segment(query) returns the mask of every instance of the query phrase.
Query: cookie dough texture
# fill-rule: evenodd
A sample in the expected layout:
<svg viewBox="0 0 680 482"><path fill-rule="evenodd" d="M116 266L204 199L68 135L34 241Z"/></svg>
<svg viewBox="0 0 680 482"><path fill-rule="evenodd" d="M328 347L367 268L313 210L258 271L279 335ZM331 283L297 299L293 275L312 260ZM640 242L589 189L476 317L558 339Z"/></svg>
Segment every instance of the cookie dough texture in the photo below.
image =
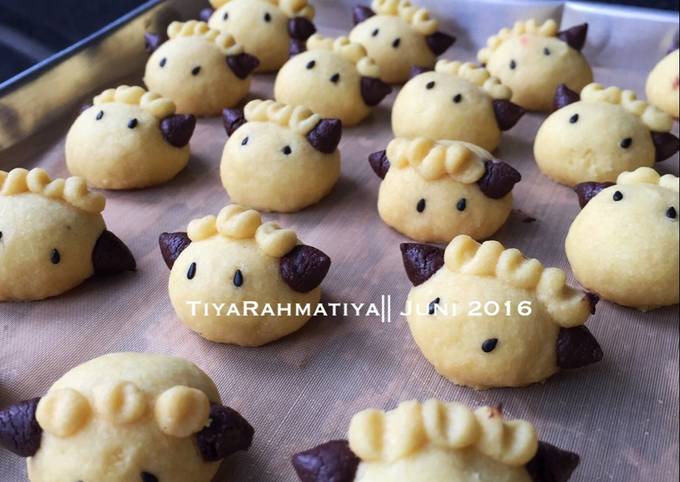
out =
<svg viewBox="0 0 680 482"><path fill-rule="evenodd" d="M169 25L167 32L169 39L153 52L146 65L144 81L151 91L156 92L174 101L178 112L200 116L210 116L219 115L223 109L234 106L249 93L251 82L251 76L239 77L229 64L228 57L234 57L244 54L243 46L237 44L232 36L209 28L205 22L190 21L184 23L174 22Z"/></svg>
<svg viewBox="0 0 680 482"><path fill-rule="evenodd" d="M593 291L605 299L626 306L646 310L662 306L678 304L679 298L679 269L678 178L672 175L661 176L651 168L640 168L634 171L621 174L615 185L606 188L589 201L573 222L565 242L566 253L575 277L586 289Z"/></svg>
<svg viewBox="0 0 680 482"><path fill-rule="evenodd" d="M263 211L294 212L316 203L328 194L340 176L340 152L336 149L330 153L324 153L313 146L307 137L323 119L308 109L298 106L289 106L269 101L256 100L249 103L244 110L246 122L231 135L224 148L221 164L221 180L232 202L251 207Z"/></svg>
<svg viewBox="0 0 680 482"><path fill-rule="evenodd" d="M175 177L188 163L190 152L189 144L177 148L166 140L161 129L161 122L175 115L175 104L170 100L138 87L121 86L115 89L109 89L94 98L93 105L81 113L70 129L65 144L66 163L71 174L85 178L90 186L105 189L130 189L143 188L163 183Z"/></svg>
<svg viewBox="0 0 680 482"><path fill-rule="evenodd" d="M29 479L33 482L65 482L88 481L111 482L151 480L162 482L209 482L218 470L219 462L204 462L197 449L195 434L209 424L209 402L220 403L219 393L210 378L194 365L182 359L158 355L134 353L115 353L91 360L71 370L56 382L38 404L36 418L43 431L39 451L27 460Z"/></svg>
<svg viewBox="0 0 680 482"><path fill-rule="evenodd" d="M583 182L612 182L623 172L634 170L639 167L649 167L654 165L657 159L656 149L651 132L669 132L673 124L672 118L667 114L637 98L634 92L616 87L605 87L594 82L581 91L581 101L570 104L551 114L541 126L536 136L534 147L534 155L538 165L543 173L560 183L570 186Z"/></svg>
<svg viewBox="0 0 680 482"><path fill-rule="evenodd" d="M679 117L680 101L680 86L679 75L680 51L676 49L665 57L657 64L648 77L646 85L646 95L650 102L657 107L677 119Z"/></svg>
<svg viewBox="0 0 680 482"><path fill-rule="evenodd" d="M557 87L561 84L565 84L572 90L579 91L593 80L592 70L583 55L558 37L558 26L554 20L548 20L541 25L532 20L517 22L512 29L505 28L488 40L487 46L478 53L478 60L486 66L490 73L512 89L512 101L528 110L537 111L548 111L552 110L553 96Z"/></svg>

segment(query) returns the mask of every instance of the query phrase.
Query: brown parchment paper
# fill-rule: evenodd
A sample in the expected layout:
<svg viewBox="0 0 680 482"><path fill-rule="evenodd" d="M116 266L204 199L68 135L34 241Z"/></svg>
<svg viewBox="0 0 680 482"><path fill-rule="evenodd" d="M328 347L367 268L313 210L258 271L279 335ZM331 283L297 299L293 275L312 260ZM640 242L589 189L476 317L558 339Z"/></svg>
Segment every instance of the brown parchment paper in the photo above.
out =
<svg viewBox="0 0 680 482"><path fill-rule="evenodd" d="M544 383L521 389L504 389L479 392L456 386L439 376L415 347L404 319L398 316L410 287L401 263L399 244L407 239L381 223L375 208L379 181L366 162L368 153L384 148L390 139L389 111L394 94L363 125L345 131L341 147L343 157L342 178L330 196L317 205L297 214L265 216L296 229L305 242L326 251L334 262L322 287L325 302L380 303L381 294L393 297L392 322L383 324L379 317L345 317L314 319L302 330L267 347L252 349L213 344L192 333L177 320L167 295L168 271L160 255L156 240L162 231L184 230L190 219L218 212L229 200L219 181L219 162L226 137L219 119L202 119L192 142L192 157L188 168L169 184L143 191L106 193L108 202L104 215L109 228L128 243L138 260L138 272L109 279L91 280L59 298L33 303L5 303L0 305L0 402L2 406L42 394L61 373L93 357L116 351L150 351L182 356L200 365L216 382L226 403L243 413L257 430L252 450L228 458L216 481L297 481L289 461L292 453L345 435L351 415L367 407L392 408L403 400L437 398L477 405L502 403L507 416L532 420L543 440L582 454L582 461L572 481L669 481L678 479L678 306L643 313L602 302L588 324L606 352L603 362L585 369L560 374ZM532 113L506 134L496 156L513 164L524 177L515 190L515 212L495 238L545 262L568 270L563 244L568 227L579 210L574 193L540 175L532 158L532 141L544 116ZM41 166L55 176L67 176L63 158L63 137L74 116L58 122L5 154L0 169ZM645 74L642 69L596 67L596 79L642 92ZM0 482L14 482L26 479L24 460L0 451ZM252 97L271 97L273 77L265 76L255 80ZM446 53L448 58L472 59L475 52L464 44ZM657 166L660 172L678 174L678 156ZM324 17L321 9L320 25L348 26L346 18ZM94 94L108 84L92 88Z"/></svg>

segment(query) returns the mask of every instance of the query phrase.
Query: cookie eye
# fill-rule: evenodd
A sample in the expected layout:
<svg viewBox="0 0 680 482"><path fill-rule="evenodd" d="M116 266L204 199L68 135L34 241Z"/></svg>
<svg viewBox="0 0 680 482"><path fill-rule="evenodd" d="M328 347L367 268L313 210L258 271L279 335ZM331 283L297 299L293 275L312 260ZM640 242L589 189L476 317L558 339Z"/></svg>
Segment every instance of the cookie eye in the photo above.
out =
<svg viewBox="0 0 680 482"><path fill-rule="evenodd" d="M192 76L196 76L200 73L201 69L201 67L199 66L195 66L191 71Z"/></svg>
<svg viewBox="0 0 680 482"><path fill-rule="evenodd" d="M396 49L397 48L400 46L401 40L400 38L396 38L392 43L392 47Z"/></svg>
<svg viewBox="0 0 680 482"><path fill-rule="evenodd" d="M50 260L52 264L59 264L61 260L61 256L59 251L57 249L53 249L51 253Z"/></svg>
<svg viewBox="0 0 680 482"><path fill-rule="evenodd" d="M461 212L465 210L467 206L467 203L466 198L462 198L457 202L456 206L457 210Z"/></svg>
<svg viewBox="0 0 680 482"><path fill-rule="evenodd" d="M488 353L492 352L496 347L498 343L498 339L496 338L491 338L486 340L482 343L481 348L483 352Z"/></svg>
<svg viewBox="0 0 680 482"><path fill-rule="evenodd" d="M377 37L379 33L379 29L377 28L372 32L371 36L373 37Z"/></svg>
<svg viewBox="0 0 680 482"><path fill-rule="evenodd" d="M550 56L551 54L551 53L550 49L546 47L547 48L544 48L543 52L545 56Z"/></svg>
<svg viewBox="0 0 680 482"><path fill-rule="evenodd" d="M233 279L233 283L236 287L240 287L242 286L244 282L244 278L242 273L241 270L237 269L234 275Z"/></svg>
<svg viewBox="0 0 680 482"><path fill-rule="evenodd" d="M134 118L130 120L127 125L128 128L132 129L136 128L138 124L138 120L135 118Z"/></svg>
<svg viewBox="0 0 680 482"><path fill-rule="evenodd" d="M440 299L441 298L437 297L429 304L428 313L429 315L433 315L435 312L437 305L439 305L440 301Z"/></svg>
<svg viewBox="0 0 680 482"><path fill-rule="evenodd" d="M96 120L101 120L103 118L104 114L104 112L103 111L99 111L96 116Z"/></svg>
<svg viewBox="0 0 680 482"><path fill-rule="evenodd" d="M154 475L148 472L143 472L139 475L141 475L141 481L144 482L159 482L159 479Z"/></svg>
<svg viewBox="0 0 680 482"><path fill-rule="evenodd" d="M573 124L577 123L578 122L580 117L578 113L573 115L572 115L569 120L570 123Z"/></svg>
<svg viewBox="0 0 680 482"><path fill-rule="evenodd" d="M340 75L339 73L335 73L330 79L331 82L335 84L337 84L338 83L340 79Z"/></svg>
<svg viewBox="0 0 680 482"><path fill-rule="evenodd" d="M229 18L229 13L227 12L225 12L223 16L223 21L227 21Z"/></svg>
<svg viewBox="0 0 680 482"><path fill-rule="evenodd" d="M264 16L264 21L268 23L271 22L272 18L270 14L270 13L266 12Z"/></svg>
<svg viewBox="0 0 680 482"><path fill-rule="evenodd" d="M159 65L161 68L165 67L165 66L167 62L167 57L166 59L165 57L160 60Z"/></svg>
<svg viewBox="0 0 680 482"><path fill-rule="evenodd" d="M515 70L517 66L517 62L513 59L512 61L511 59L509 66L511 70Z"/></svg>
<svg viewBox="0 0 680 482"><path fill-rule="evenodd" d="M286 146L282 149L282 153L285 155L290 155L292 152L292 150L290 146Z"/></svg>
<svg viewBox="0 0 680 482"><path fill-rule="evenodd" d="M316 64L317 63L313 60L311 60L311 61L307 63L306 68L308 70L310 70L314 68Z"/></svg>
<svg viewBox="0 0 680 482"><path fill-rule="evenodd" d="M420 199L417 204L416 208L417 212L421 213L424 211L426 207L426 203L425 199Z"/></svg>
<svg viewBox="0 0 680 482"><path fill-rule="evenodd" d="M241 145L243 146L247 145L249 141L249 137L246 137L242 140Z"/></svg>
<svg viewBox="0 0 680 482"><path fill-rule="evenodd" d="M197 268L197 266L195 262L192 262L187 272L187 279L191 280L195 277Z"/></svg>
<svg viewBox="0 0 680 482"><path fill-rule="evenodd" d="M666 212L666 216L671 219L676 219L677 217L677 212L675 208L673 207L669 207ZM2 233L0 231L0 240L1 238Z"/></svg>
<svg viewBox="0 0 680 482"><path fill-rule="evenodd" d="M426 89L430 90L434 88L436 84L435 81L431 81L426 84Z"/></svg>
<svg viewBox="0 0 680 482"><path fill-rule="evenodd" d="M629 137L624 139L623 139L620 144L620 147L624 149L626 149L630 148L633 142L633 139Z"/></svg>
<svg viewBox="0 0 680 482"><path fill-rule="evenodd" d="M620 191L616 191L613 195L613 200L617 202L622 200L623 199L623 195Z"/></svg>
<svg viewBox="0 0 680 482"><path fill-rule="evenodd" d="M0 240L2 240L3 234L1 230L0 233Z"/></svg>
<svg viewBox="0 0 680 482"><path fill-rule="evenodd" d="M463 100L463 96L460 94L458 94L453 97L453 102L457 104L461 102Z"/></svg>

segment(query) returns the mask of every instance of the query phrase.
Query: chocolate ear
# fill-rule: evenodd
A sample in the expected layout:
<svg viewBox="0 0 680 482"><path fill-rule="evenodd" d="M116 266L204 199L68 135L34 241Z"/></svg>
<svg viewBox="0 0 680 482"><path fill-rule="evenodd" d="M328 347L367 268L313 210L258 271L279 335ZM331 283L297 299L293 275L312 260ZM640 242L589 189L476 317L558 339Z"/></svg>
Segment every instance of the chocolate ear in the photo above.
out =
<svg viewBox="0 0 680 482"><path fill-rule="evenodd" d="M245 118L244 111L241 109L224 109L222 117L223 117L223 124L226 132L229 137L240 127L248 121Z"/></svg>
<svg viewBox="0 0 680 482"><path fill-rule="evenodd" d="M493 100L493 107L498 126L499 126L500 130L505 131L510 129L516 125L516 124L526 112L526 110L514 103L508 100Z"/></svg>
<svg viewBox="0 0 680 482"><path fill-rule="evenodd" d="M565 451L545 442L539 441L538 450L534 457L525 467L533 482L567 482L578 465L580 461L579 455L573 452Z"/></svg>
<svg viewBox="0 0 680 482"><path fill-rule="evenodd" d="M81 113L81 114L86 111L94 105L90 103L86 103L80 106L79 113Z"/></svg>
<svg viewBox="0 0 680 482"><path fill-rule="evenodd" d="M354 26L366 20L371 17L375 16L375 12L370 8L362 5L358 5L353 8L353 18Z"/></svg>
<svg viewBox="0 0 680 482"><path fill-rule="evenodd" d="M313 130L307 134L307 139L314 148L323 153L328 154L335 152L342 137L342 122L338 119L322 119Z"/></svg>
<svg viewBox="0 0 680 482"><path fill-rule="evenodd" d="M603 190L615 184L611 182L586 182L584 183L580 183L575 186L574 189L578 197L580 207L582 208L586 206L588 202Z"/></svg>
<svg viewBox="0 0 680 482"><path fill-rule="evenodd" d="M178 232L170 233L164 232L159 237L159 244L162 256L168 268L172 269L174 263L179 256L191 243L191 241L185 232Z"/></svg>
<svg viewBox="0 0 680 482"><path fill-rule="evenodd" d="M330 258L323 252L313 247L304 245L298 245L280 259L280 274L288 286L296 292L305 293L311 291L319 286L328 272L331 264Z"/></svg>
<svg viewBox="0 0 680 482"><path fill-rule="evenodd" d="M426 281L444 265L444 256L445 250L436 246L416 243L402 243L400 247L402 254L402 258L407 276L414 286L418 286Z"/></svg>
<svg viewBox="0 0 680 482"><path fill-rule="evenodd" d="M291 38L289 45L289 56L292 57L306 51L306 41Z"/></svg>
<svg viewBox="0 0 680 482"><path fill-rule="evenodd" d="M587 36L588 30L588 23L584 23L562 31L558 33L558 37L572 48L580 52L583 48L585 44Z"/></svg>
<svg viewBox="0 0 680 482"><path fill-rule="evenodd" d="M172 145L179 148L186 146L189 142L193 134L196 124L196 119L194 115L180 114L176 114L164 118L160 124L160 129L165 140Z"/></svg>
<svg viewBox="0 0 680 482"><path fill-rule="evenodd" d="M239 54L227 56L226 60L228 65L234 74L240 79L245 79L259 66L260 62L255 56L245 53L241 53Z"/></svg>
<svg viewBox="0 0 680 482"><path fill-rule="evenodd" d="M385 97L391 93L392 89L390 86L378 78L370 77L361 77L361 94L363 99L367 106L377 106Z"/></svg>
<svg viewBox="0 0 680 482"><path fill-rule="evenodd" d="M662 162L677 153L680 148L680 141L676 136L669 132L651 132L652 139L656 149L656 162Z"/></svg>
<svg viewBox="0 0 680 482"><path fill-rule="evenodd" d="M487 160L485 163L485 173L482 178L477 181L480 190L488 197L494 199L498 199L502 198L512 191L516 183L520 182L522 178L520 173L510 165L502 161Z"/></svg>
<svg viewBox="0 0 680 482"><path fill-rule="evenodd" d="M450 35L443 32L438 31L426 36L426 42L431 51L437 56L441 55L450 47L455 43L456 37Z"/></svg>
<svg viewBox="0 0 680 482"><path fill-rule="evenodd" d="M199 18L204 22L208 23L210 19L215 11L215 9L208 7L203 9L202 9L199 14Z"/></svg>
<svg viewBox="0 0 680 482"><path fill-rule="evenodd" d="M570 104L580 101L580 95L570 89L564 84L560 84L557 88L554 96L553 103L554 110L558 110Z"/></svg>
<svg viewBox="0 0 680 482"><path fill-rule="evenodd" d="M96 242L92 255L92 261L94 268L94 274L98 276L103 276L117 274L126 271L136 271L136 262L128 247L115 235L108 230L104 230Z"/></svg>
<svg viewBox="0 0 680 482"><path fill-rule="evenodd" d="M144 34L145 50L150 54L154 52L164 41L164 39L161 35L149 32L145 32Z"/></svg>
<svg viewBox="0 0 680 482"><path fill-rule="evenodd" d="M317 30L313 22L308 19L304 17L294 17L289 20L288 25L288 31L291 38L294 39L305 41L314 34Z"/></svg>
<svg viewBox="0 0 680 482"><path fill-rule="evenodd" d="M603 357L603 353L599 344L586 326L579 326L574 328L560 328L556 346L557 358L557 366L563 369L571 369L580 368L601 361Z"/></svg>
<svg viewBox="0 0 680 482"><path fill-rule="evenodd" d="M386 149L381 151L375 152L369 155L368 160L374 172L383 180L390 168L390 162L386 154Z"/></svg>
<svg viewBox="0 0 680 482"><path fill-rule="evenodd" d="M411 79L421 74L432 71L432 68L417 66L418 65L413 65L410 70L410 77Z"/></svg>
<svg viewBox="0 0 680 482"><path fill-rule="evenodd" d="M292 458L292 464L298 476L302 482L354 482L360 459L349 449L349 443L345 440L335 440L301 453L295 454Z"/></svg>
<svg viewBox="0 0 680 482"><path fill-rule="evenodd" d="M4 409L0 411L0 447L22 457L30 457L36 454L40 446L42 434L42 430L37 421L35 415L38 403L41 398L35 398L30 400L20 402Z"/></svg>
<svg viewBox="0 0 680 482"><path fill-rule="evenodd" d="M216 403L211 403L210 412L210 424L201 430L196 436L198 449L204 461L209 462L217 462L238 451L248 450L252 443L254 430L247 420L234 410Z"/></svg>

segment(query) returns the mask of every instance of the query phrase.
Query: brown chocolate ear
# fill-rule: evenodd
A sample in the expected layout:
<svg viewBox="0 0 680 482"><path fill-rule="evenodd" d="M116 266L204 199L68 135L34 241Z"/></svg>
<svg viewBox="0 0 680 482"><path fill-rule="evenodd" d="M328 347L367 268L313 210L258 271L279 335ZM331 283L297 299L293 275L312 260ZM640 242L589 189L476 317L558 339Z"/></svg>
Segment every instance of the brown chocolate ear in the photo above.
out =
<svg viewBox="0 0 680 482"><path fill-rule="evenodd" d="M556 346L557 356L557 366L563 369L571 369L580 368L601 361L603 357L603 353L599 344L586 326L579 326L574 328L560 328Z"/></svg>
<svg viewBox="0 0 680 482"><path fill-rule="evenodd" d="M244 111L241 109L224 109L222 117L223 117L223 124L226 132L229 137L240 127L248 121L245 118Z"/></svg>
<svg viewBox="0 0 680 482"><path fill-rule="evenodd" d="M305 17L294 17L289 20L288 24L288 28L289 36L294 39L305 41L314 34L317 30L313 22Z"/></svg>
<svg viewBox="0 0 680 482"><path fill-rule="evenodd" d="M289 45L289 56L292 57L306 51L306 41L291 38Z"/></svg>
<svg viewBox="0 0 680 482"><path fill-rule="evenodd" d="M288 286L296 292L306 293L318 287L325 277L329 270L331 263L330 258L323 252L313 247L304 245L298 245L280 259L280 274Z"/></svg>
<svg viewBox="0 0 680 482"><path fill-rule="evenodd" d="M163 136L166 141L173 146L180 148L186 146L189 142L195 129L196 123L196 119L194 115L180 114L176 114L164 118L159 125Z"/></svg>
<svg viewBox="0 0 680 482"><path fill-rule="evenodd" d="M165 40L161 35L149 32L145 32L144 34L145 50L150 54L154 52Z"/></svg>
<svg viewBox="0 0 680 482"><path fill-rule="evenodd" d="M571 104L580 101L580 95L576 92L571 90L564 84L560 84L557 88L554 96L553 103L554 110L558 110Z"/></svg>
<svg viewBox="0 0 680 482"><path fill-rule="evenodd" d="M656 149L656 162L662 162L677 153L680 148L680 141L676 136L669 132L651 132L652 139Z"/></svg>
<svg viewBox="0 0 680 482"><path fill-rule="evenodd" d="M80 112L81 114L93 106L94 105L90 103L86 103L82 105L81 106L79 110L79 114Z"/></svg>
<svg viewBox="0 0 680 482"><path fill-rule="evenodd" d="M211 402L210 415L210 424L202 430L196 436L199 451L204 461L209 462L217 462L238 451L248 450L252 443L254 432L253 428L246 419L233 409Z"/></svg>
<svg viewBox="0 0 680 482"><path fill-rule="evenodd" d="M362 97L367 106L377 106L385 97L391 93L392 89L388 84L377 78L371 77L361 77L361 91Z"/></svg>
<svg viewBox="0 0 680 482"><path fill-rule="evenodd" d="M565 451L545 442L539 441L538 450L534 457L525 467L533 482L567 482L578 465L580 461L579 455L573 452Z"/></svg>
<svg viewBox="0 0 680 482"><path fill-rule="evenodd" d="M0 411L0 447L22 457L30 457L36 454L40 446L42 433L42 429L37 422L35 415L38 403L41 398L35 398L30 400L20 402L4 409Z"/></svg>
<svg viewBox="0 0 680 482"><path fill-rule="evenodd" d="M381 151L375 152L369 155L368 160L374 172L382 179L384 179L390 167L390 162L386 154L386 149Z"/></svg>
<svg viewBox="0 0 680 482"><path fill-rule="evenodd" d="M587 36L588 30L588 23L584 23L562 31L558 33L558 37L572 48L580 52L583 48L585 44Z"/></svg>
<svg viewBox="0 0 680 482"><path fill-rule="evenodd" d="M335 152L340 142L342 135L342 122L338 119L322 119L313 130L307 134L307 139L314 148L323 153L328 154Z"/></svg>
<svg viewBox="0 0 680 482"><path fill-rule="evenodd" d="M481 179L477 182L480 189L487 197L494 199L498 199L502 198L512 191L514 185L521 181L522 178L520 173L510 165L502 161L487 160L485 163L485 173Z"/></svg>
<svg viewBox="0 0 680 482"><path fill-rule="evenodd" d="M126 271L136 271L136 262L128 247L115 235L108 230L104 230L96 242L92 255L92 261L94 268L94 274L97 276L103 276L117 274Z"/></svg>
<svg viewBox="0 0 680 482"><path fill-rule="evenodd" d="M159 237L159 244L162 256L168 268L172 269L174 263L179 256L191 243L191 241L185 232L178 232L170 233L164 232Z"/></svg>
<svg viewBox="0 0 680 482"><path fill-rule="evenodd" d="M423 67L415 65L413 65L410 70L410 77L411 79L415 77L424 73L432 71L432 69L427 67Z"/></svg>
<svg viewBox="0 0 680 482"><path fill-rule="evenodd" d="M259 66L260 62L255 56L245 53L241 53L239 54L227 56L226 60L228 65L234 74L240 79L245 79Z"/></svg>
<svg viewBox="0 0 680 482"><path fill-rule="evenodd" d="M442 54L455 43L457 37L438 31L426 36L426 42L431 51L437 56Z"/></svg>
<svg viewBox="0 0 680 482"><path fill-rule="evenodd" d="M444 256L445 250L436 246L416 243L402 243L400 247L402 254L402 258L407 276L414 286L418 286L426 281L444 265Z"/></svg>
<svg viewBox="0 0 680 482"><path fill-rule="evenodd" d="M362 5L358 5L353 8L353 18L354 26L366 20L371 17L375 16L375 12L370 8Z"/></svg>
<svg viewBox="0 0 680 482"><path fill-rule="evenodd" d="M578 197L580 207L582 208L586 206L588 202L603 190L615 184L611 182L586 182L584 183L580 183L575 186L574 189Z"/></svg>
<svg viewBox="0 0 680 482"><path fill-rule="evenodd" d="M500 130L505 131L510 129L516 125L517 123L526 112L526 110L514 103L508 100L493 100L493 107L498 126L499 126Z"/></svg>
<svg viewBox="0 0 680 482"><path fill-rule="evenodd" d="M354 482L359 460L349 447L349 443L345 440L335 440L301 453L295 454L292 458L292 464L298 476L302 482Z"/></svg>

